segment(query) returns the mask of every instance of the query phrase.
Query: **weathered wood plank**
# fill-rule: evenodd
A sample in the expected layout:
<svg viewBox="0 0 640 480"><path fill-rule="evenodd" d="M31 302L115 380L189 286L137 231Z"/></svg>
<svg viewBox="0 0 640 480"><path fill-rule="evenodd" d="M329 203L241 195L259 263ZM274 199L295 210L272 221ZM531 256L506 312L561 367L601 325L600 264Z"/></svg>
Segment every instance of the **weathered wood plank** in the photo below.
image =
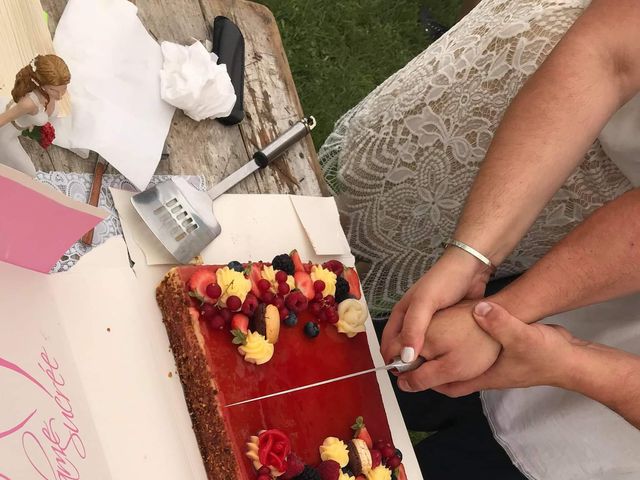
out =
<svg viewBox="0 0 640 480"><path fill-rule="evenodd" d="M211 25L216 15L223 15L234 21L243 33L246 51L245 84L245 98L244 107L248 117L240 125L245 142L250 150L256 150L263 146L303 116L302 108L298 97L275 18L268 8L259 4L242 0L199 0L207 20ZM327 192L311 137L307 138L292 148L268 170L259 173L264 181L269 183L275 191L315 195L319 195Z"/></svg>
<svg viewBox="0 0 640 480"><path fill-rule="evenodd" d="M160 162L157 173L166 174L203 174L210 184L214 184L245 163L250 155L303 115L274 18L265 7L250 2L214 0L201 4L196 0L135 0L141 20L151 34L159 41L165 40L185 44L209 38L213 18L218 14L225 14L239 25L245 36L247 53L247 63L245 85L245 106L247 116L240 126L227 127L212 119L196 123L179 111L175 114L167 140L168 154ZM320 185L324 185L312 142L308 137L271 167L246 180L232 190L236 193L296 193L317 195L325 192ZM53 146L45 153L31 142L27 147L38 169L83 172L93 172L95 157L85 160L65 150ZM50 16L50 28L53 33L67 0L42 0L43 6Z"/></svg>

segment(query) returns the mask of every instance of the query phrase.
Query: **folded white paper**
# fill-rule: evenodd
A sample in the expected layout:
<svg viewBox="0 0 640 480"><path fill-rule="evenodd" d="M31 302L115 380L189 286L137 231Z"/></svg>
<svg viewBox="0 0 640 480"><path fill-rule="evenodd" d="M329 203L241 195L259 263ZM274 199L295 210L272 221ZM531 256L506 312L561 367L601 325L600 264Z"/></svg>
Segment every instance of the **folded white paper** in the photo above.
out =
<svg viewBox="0 0 640 480"><path fill-rule="evenodd" d="M69 92L72 103L72 116L54 121L57 134L57 144L65 148L88 149L97 152L141 190L146 187L160 160L164 143L169 130L174 109L160 98L160 73L162 65L162 53L159 45L147 32L137 16L137 7L127 0L69 0L57 27L54 43L55 50L67 63L71 72Z"/></svg>
<svg viewBox="0 0 640 480"><path fill-rule="evenodd" d="M161 96L168 103L183 110L186 115L197 121L209 118L225 117L230 114L236 101L236 95L225 65L217 65L217 55L208 52L200 42L196 42L188 47L165 41L161 45L164 61L163 67L160 73L161 87Z"/></svg>

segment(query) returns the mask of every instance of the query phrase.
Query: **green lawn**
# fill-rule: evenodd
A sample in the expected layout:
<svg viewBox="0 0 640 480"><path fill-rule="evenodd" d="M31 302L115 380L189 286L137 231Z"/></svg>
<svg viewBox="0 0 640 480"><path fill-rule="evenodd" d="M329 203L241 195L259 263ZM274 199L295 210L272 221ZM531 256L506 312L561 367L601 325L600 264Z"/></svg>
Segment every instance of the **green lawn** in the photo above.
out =
<svg viewBox="0 0 640 480"><path fill-rule="evenodd" d="M269 7L277 19L293 75L305 114L315 116L319 124L313 135L316 148L320 147L333 128L335 121L390 75L405 64L428 45L428 38L419 23L419 10L423 4L428 6L439 21L446 25L452 25L457 17L462 0L257 0Z"/></svg>

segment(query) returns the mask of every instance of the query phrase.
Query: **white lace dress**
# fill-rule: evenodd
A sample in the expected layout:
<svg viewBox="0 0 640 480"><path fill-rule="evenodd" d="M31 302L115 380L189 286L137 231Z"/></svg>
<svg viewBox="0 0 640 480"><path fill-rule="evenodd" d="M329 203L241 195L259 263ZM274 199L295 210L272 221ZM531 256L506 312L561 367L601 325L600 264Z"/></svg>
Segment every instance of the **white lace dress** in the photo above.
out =
<svg viewBox="0 0 640 480"><path fill-rule="evenodd" d="M485 0L458 24L401 70L388 79L340 120L320 151L324 172L336 193L348 236L355 255L370 265L362 279L373 316L384 316L401 296L433 263L442 253L441 245L453 232L469 188L505 110L525 81L538 67L588 4L589 0ZM594 210L632 187L596 141L589 150L582 164L556 195L512 254L498 269L498 277L520 272L529 267Z"/></svg>
<svg viewBox="0 0 640 480"><path fill-rule="evenodd" d="M33 177L36 175L36 170L29 156L22 147L19 140L22 130L37 126L42 126L49 122L49 117L44 106L37 95L33 92L26 94L35 104L38 108L38 112L33 115L24 115L18 118L14 121L0 127L0 163L4 164L23 172ZM4 111L12 106L13 103L11 99L0 97L0 111ZM54 110L52 116L56 115Z"/></svg>

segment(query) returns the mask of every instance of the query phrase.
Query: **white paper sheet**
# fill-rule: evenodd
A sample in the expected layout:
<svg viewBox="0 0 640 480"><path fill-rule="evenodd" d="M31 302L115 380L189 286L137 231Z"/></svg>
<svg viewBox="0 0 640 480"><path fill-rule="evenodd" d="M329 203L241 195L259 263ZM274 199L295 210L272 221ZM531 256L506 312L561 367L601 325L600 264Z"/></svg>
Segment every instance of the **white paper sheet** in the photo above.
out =
<svg viewBox="0 0 640 480"><path fill-rule="evenodd" d="M54 121L57 134L57 144L66 148L89 149L97 152L141 190L146 187L160 160L164 144L175 109L161 100L159 72L162 66L162 56L160 46L147 32L137 16L137 8L127 0L69 0L57 27L54 43L55 51L68 63L72 76L69 92L72 102L72 116Z"/></svg>

